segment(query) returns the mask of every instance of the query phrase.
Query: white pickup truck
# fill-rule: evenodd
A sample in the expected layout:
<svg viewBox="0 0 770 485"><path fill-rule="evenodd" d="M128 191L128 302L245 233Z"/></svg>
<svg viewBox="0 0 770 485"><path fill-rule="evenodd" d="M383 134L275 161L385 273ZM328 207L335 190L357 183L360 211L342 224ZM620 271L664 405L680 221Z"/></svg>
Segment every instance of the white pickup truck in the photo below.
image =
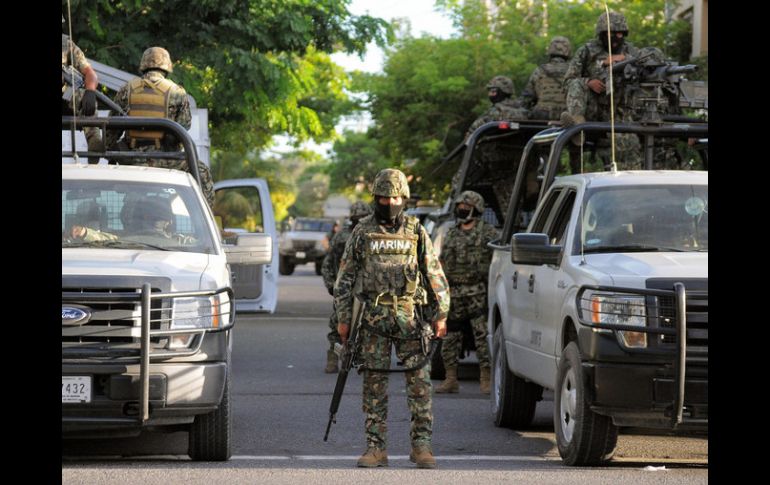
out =
<svg viewBox="0 0 770 485"><path fill-rule="evenodd" d="M193 460L219 461L231 458L231 350L235 318L234 295L229 264L262 265L271 263L273 242L269 234L239 234L232 245L224 245L212 214L193 175L175 170L134 166L62 164L62 437L85 438L96 436L134 436L145 430L189 431L189 454ZM188 166L195 166L192 141L180 126L167 120L144 120L147 124L173 130L188 150ZM119 128L143 122L141 118L128 119L114 120Z"/></svg>
<svg viewBox="0 0 770 485"><path fill-rule="evenodd" d="M555 148L544 166L537 155L525 156L519 172L500 241L490 245L495 249L489 272L488 323L493 385L491 396L495 424L520 430L530 425L545 388L554 391L554 427L559 454L567 465L595 465L609 460L614 453L620 426L663 429L675 432L708 431L708 172L692 170L650 170L585 173L554 178L560 150ZM620 127L628 132L706 137L707 126L665 126L661 128ZM542 179L539 201L532 215L523 213L525 171L532 170ZM562 147L574 130L562 137L557 130L531 139L530 145L554 141ZM605 129L599 122L587 128Z"/></svg>

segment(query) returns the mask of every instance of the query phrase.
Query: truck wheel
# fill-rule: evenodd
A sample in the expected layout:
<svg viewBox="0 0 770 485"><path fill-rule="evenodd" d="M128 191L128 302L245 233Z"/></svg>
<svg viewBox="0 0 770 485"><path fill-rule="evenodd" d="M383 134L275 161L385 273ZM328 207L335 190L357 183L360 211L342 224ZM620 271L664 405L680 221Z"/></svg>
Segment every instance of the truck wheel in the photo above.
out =
<svg viewBox="0 0 770 485"><path fill-rule="evenodd" d="M279 274L284 275L290 275L294 273L295 266L288 257L282 256L279 266Z"/></svg>
<svg viewBox="0 0 770 485"><path fill-rule="evenodd" d="M315 271L316 275L322 275L323 258L315 261Z"/></svg>
<svg viewBox="0 0 770 485"><path fill-rule="evenodd" d="M554 427L559 453L566 465L598 465L611 459L617 444L618 429L609 417L594 413L590 408L586 395L587 391L578 346L574 341L565 346L558 368L556 387L554 394Z"/></svg>
<svg viewBox="0 0 770 485"><path fill-rule="evenodd" d="M222 399L218 409L210 413L196 416L194 422L190 425L188 443L188 453L193 461L228 461L231 456L231 448L232 432L230 394L230 369L228 365L227 376Z"/></svg>
<svg viewBox="0 0 770 485"><path fill-rule="evenodd" d="M445 380L445 369L443 359L441 355L441 351L443 340L438 340L437 346L435 351L432 357L431 364L431 370L430 374L432 380Z"/></svg>
<svg viewBox="0 0 770 485"><path fill-rule="evenodd" d="M528 382L510 372L507 361L502 330L502 324L496 328L493 340L492 392L490 394L495 425L499 427L506 427L514 429L521 429L529 427L534 417L537 402L542 398L542 387L534 383Z"/></svg>

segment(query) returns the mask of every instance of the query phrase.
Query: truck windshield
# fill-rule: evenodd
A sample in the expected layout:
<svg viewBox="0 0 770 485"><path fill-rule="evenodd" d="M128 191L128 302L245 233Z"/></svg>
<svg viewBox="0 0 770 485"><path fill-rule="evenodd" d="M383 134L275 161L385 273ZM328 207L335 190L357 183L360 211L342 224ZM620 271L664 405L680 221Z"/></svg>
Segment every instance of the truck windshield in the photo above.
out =
<svg viewBox="0 0 770 485"><path fill-rule="evenodd" d="M62 247L95 247L115 249L135 249L213 253L214 247L212 236L199 200L191 187L150 183L120 183L104 180L62 180L62 211L61 215Z"/></svg>
<svg viewBox="0 0 770 485"><path fill-rule="evenodd" d="M600 188L587 191L579 228L573 249L573 254L580 254L582 240L584 253L668 251L708 251L708 185L651 185L647 186L627 186Z"/></svg>

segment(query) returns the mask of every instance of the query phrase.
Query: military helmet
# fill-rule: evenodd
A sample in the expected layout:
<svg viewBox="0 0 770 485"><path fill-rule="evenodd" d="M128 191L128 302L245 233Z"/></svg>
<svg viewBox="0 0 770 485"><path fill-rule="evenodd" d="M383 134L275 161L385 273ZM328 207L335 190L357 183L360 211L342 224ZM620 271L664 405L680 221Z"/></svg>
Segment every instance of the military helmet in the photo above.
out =
<svg viewBox="0 0 770 485"><path fill-rule="evenodd" d="M372 192L375 196L390 197L396 197L400 196L408 199L410 196L410 191L407 179L404 173L396 169L382 169L376 176L372 185Z"/></svg>
<svg viewBox="0 0 770 485"><path fill-rule="evenodd" d="M171 61L170 56L167 50L161 47L152 47L145 50L142 56L139 68L139 71L143 73L148 70L153 69L161 69L168 73L173 72L172 62Z"/></svg>
<svg viewBox="0 0 770 485"><path fill-rule="evenodd" d="M562 56L565 58L569 58L571 54L571 44L569 40L565 37L561 36L555 36L551 41L547 51L548 55L553 56Z"/></svg>
<svg viewBox="0 0 770 485"><path fill-rule="evenodd" d="M503 76L496 76L491 79L486 88L488 89L495 88L508 95L513 96L514 94L514 88L512 80L510 78Z"/></svg>
<svg viewBox="0 0 770 485"><path fill-rule="evenodd" d="M609 12L610 22L610 31L615 32L621 32L628 33L628 27L625 16L618 12L613 12ZM607 31L607 13L602 13L598 18L595 31L597 35Z"/></svg>
<svg viewBox="0 0 770 485"><path fill-rule="evenodd" d="M362 201L357 201L351 205L350 210L350 218L360 217L364 217L372 213L372 209L370 204Z"/></svg>
<svg viewBox="0 0 770 485"><path fill-rule="evenodd" d="M483 196L478 193L474 191L468 190L461 193L455 200L456 205L462 203L464 203L476 209L478 214L483 213L485 207L484 202Z"/></svg>

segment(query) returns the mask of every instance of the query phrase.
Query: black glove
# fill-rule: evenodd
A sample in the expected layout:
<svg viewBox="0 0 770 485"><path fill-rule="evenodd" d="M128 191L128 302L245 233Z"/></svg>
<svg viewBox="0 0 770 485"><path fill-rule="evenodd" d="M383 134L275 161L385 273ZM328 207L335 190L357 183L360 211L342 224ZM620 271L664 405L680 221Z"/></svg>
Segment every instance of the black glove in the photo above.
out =
<svg viewBox="0 0 770 485"><path fill-rule="evenodd" d="M96 104L97 106L95 91L91 90L86 90L81 100L80 107L84 116L92 116L96 111Z"/></svg>

